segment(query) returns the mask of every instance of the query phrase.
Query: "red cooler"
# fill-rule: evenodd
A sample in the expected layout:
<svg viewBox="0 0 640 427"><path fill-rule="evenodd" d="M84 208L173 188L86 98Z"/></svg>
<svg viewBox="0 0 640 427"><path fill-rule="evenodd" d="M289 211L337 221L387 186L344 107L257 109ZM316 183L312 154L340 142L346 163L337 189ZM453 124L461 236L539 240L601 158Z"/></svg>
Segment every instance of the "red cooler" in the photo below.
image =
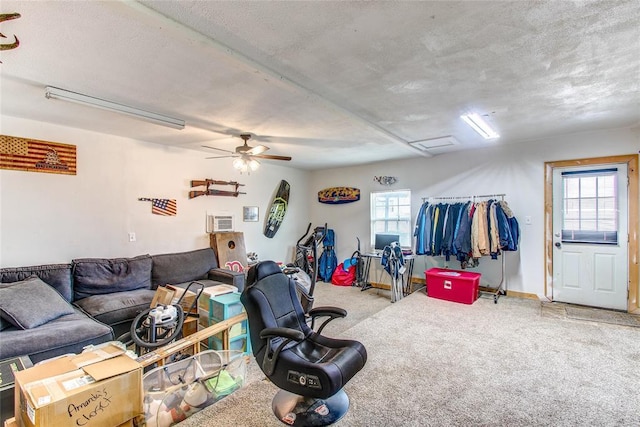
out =
<svg viewBox="0 0 640 427"><path fill-rule="evenodd" d="M479 295L480 273L437 268L431 268L425 272L426 279L427 295L430 297L466 304L473 304Z"/></svg>

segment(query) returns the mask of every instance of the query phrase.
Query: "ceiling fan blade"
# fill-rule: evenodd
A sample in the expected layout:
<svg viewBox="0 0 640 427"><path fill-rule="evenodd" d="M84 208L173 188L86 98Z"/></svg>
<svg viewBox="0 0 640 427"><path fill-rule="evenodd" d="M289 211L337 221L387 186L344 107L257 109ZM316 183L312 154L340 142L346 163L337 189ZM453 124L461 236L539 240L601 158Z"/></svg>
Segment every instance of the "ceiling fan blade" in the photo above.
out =
<svg viewBox="0 0 640 427"><path fill-rule="evenodd" d="M279 160L290 161L292 158L288 156L268 155L253 155L252 157L260 158L265 159Z"/></svg>
<svg viewBox="0 0 640 427"><path fill-rule="evenodd" d="M222 156L207 157L204 159L213 159L226 158L230 158L239 157L236 155L226 155Z"/></svg>
<svg viewBox="0 0 640 427"><path fill-rule="evenodd" d="M246 150L246 154L253 155L258 155L268 150L269 150L269 148L263 145L259 145L255 147L254 147L247 151Z"/></svg>
<svg viewBox="0 0 640 427"><path fill-rule="evenodd" d="M202 146L202 147L215 150L224 152L234 154L234 152L229 150L221 149L214 147L203 145Z"/></svg>

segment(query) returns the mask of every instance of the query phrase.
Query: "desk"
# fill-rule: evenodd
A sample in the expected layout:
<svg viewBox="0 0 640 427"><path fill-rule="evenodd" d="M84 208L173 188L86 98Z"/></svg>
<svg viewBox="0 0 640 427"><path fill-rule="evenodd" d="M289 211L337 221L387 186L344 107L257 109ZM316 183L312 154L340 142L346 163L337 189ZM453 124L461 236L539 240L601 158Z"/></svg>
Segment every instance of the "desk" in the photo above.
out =
<svg viewBox="0 0 640 427"><path fill-rule="evenodd" d="M409 295L411 292L411 282L414 264L415 255L411 254L412 255L404 255L403 258L405 262L405 269L404 273L400 274L398 280L394 280L390 275L391 281L391 302L395 302L405 296ZM373 253L362 254L364 262L363 273L363 283L361 291L369 290L373 287L369 279L372 259L381 260L381 254Z"/></svg>

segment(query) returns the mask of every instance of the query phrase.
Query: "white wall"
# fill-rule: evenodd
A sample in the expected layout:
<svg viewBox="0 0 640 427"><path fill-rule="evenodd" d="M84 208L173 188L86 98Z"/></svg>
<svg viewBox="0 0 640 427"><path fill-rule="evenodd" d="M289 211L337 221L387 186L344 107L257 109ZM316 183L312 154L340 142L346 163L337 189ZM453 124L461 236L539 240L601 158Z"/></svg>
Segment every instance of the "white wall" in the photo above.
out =
<svg viewBox="0 0 640 427"><path fill-rule="evenodd" d="M508 202L520 221L522 232L520 251L506 254L508 289L516 291L542 295L544 283L544 162L561 160L637 153L640 146L640 129L624 129L573 135L512 145L496 144L485 149L426 158L386 162L365 166L306 172L270 163L248 176L233 170L228 159L205 160L203 153L49 124L8 117L2 117L2 134L77 145L78 174L74 176L4 170L0 170L0 267L7 267L66 262L79 257L124 257L147 253L153 254L207 247L209 243L205 230L205 212L227 212L236 215L236 229L244 233L247 251L256 251L261 258L288 262L292 259L295 243L311 221L315 226L327 222L336 232L338 261L348 258L356 248L356 237L360 237L363 251L369 248L369 195L371 191L389 189L411 189L414 221L423 197L506 193ZM272 240L262 234L265 211L281 178L291 183L290 206L281 229ZM188 200L189 180L206 178L240 181L248 194L237 197L204 197ZM341 205L325 205L317 202L317 191L331 186L350 186L362 189L362 201ZM151 203L138 201L137 197L176 198L178 203L178 215L174 217L151 215ZM496 283L500 276L500 263L483 257L480 268L485 284ZM422 277L425 269L443 264L443 257L420 257L416 260L415 276ZM260 222L242 222L242 206L259 206ZM390 187L383 187L372 179L379 175L396 176L399 182ZM136 232L137 242L128 242L128 232ZM524 216L532 216L532 225L524 225ZM453 259L448 265L456 269L460 265Z"/></svg>
<svg viewBox="0 0 640 427"><path fill-rule="evenodd" d="M360 202L341 205L325 205L313 200L311 210L313 222L318 224L326 222L336 231L336 250L339 262L350 256L356 247L356 236L361 238L363 250L369 248L369 192L390 189L411 189L413 224L423 197L461 196L506 193L506 199L519 221L522 233L519 252L505 252L508 290L543 295L544 288L544 162L637 153L640 146L640 130L636 128L578 134L511 145L496 143L485 149L455 153L428 158L417 157L410 160L385 162L366 166L317 171L311 173L310 194L315 196L320 189L336 186L360 187L362 193ZM483 256L479 270L483 275L483 285L499 284L501 273L499 262ZM420 256L416 261L414 276L423 277L427 268L444 265L444 258ZM395 176L399 180L393 185L387 188L374 181L373 177L382 175ZM450 268L460 268L459 263L453 259L449 263ZM532 225L525 225L524 216L532 216Z"/></svg>
<svg viewBox="0 0 640 427"><path fill-rule="evenodd" d="M205 226L206 212L226 212L236 216L236 230L244 233L247 251L256 251L261 259L292 260L295 243L308 224L308 173L287 167L265 162L259 170L249 175L241 174L233 169L229 159L204 160L204 153L44 123L4 116L2 120L2 134L77 145L77 176L6 170L0 170L0 267L13 267L52 263L63 263L79 257L125 257L148 253L153 254L209 247L209 240ZM262 234L265 213L273 194L281 179L286 179L291 185L290 205L282 226L272 240ZM211 196L188 199L190 180L207 178L237 181L246 185L240 189L248 194L236 198ZM151 214L151 202L138 201L138 197L177 198L178 216L168 217ZM242 222L242 206L259 206L260 222ZM128 239L128 232L135 232L137 240L131 244ZM227 190L234 187L214 187Z"/></svg>

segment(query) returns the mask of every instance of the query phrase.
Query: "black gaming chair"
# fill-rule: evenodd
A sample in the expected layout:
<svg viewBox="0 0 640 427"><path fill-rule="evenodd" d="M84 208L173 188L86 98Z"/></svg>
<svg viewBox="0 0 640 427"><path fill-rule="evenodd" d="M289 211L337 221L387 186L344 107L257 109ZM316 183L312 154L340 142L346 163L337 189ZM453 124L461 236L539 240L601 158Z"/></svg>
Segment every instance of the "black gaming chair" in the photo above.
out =
<svg viewBox="0 0 640 427"><path fill-rule="evenodd" d="M366 364L367 354L363 345L357 341L328 338L320 334L325 325L333 319L346 316L346 310L334 307L320 307L311 309L308 314L312 320L310 327L296 292L295 281L284 274L274 261L263 261L251 267L248 273L247 284L241 296L241 300L247 312L252 348L256 361L268 379L281 389L273 399L272 408L277 418L287 424L297 426L318 426L331 424L344 416L349 406L349 400L342 388ZM328 317L316 332L312 329L317 317Z"/></svg>

